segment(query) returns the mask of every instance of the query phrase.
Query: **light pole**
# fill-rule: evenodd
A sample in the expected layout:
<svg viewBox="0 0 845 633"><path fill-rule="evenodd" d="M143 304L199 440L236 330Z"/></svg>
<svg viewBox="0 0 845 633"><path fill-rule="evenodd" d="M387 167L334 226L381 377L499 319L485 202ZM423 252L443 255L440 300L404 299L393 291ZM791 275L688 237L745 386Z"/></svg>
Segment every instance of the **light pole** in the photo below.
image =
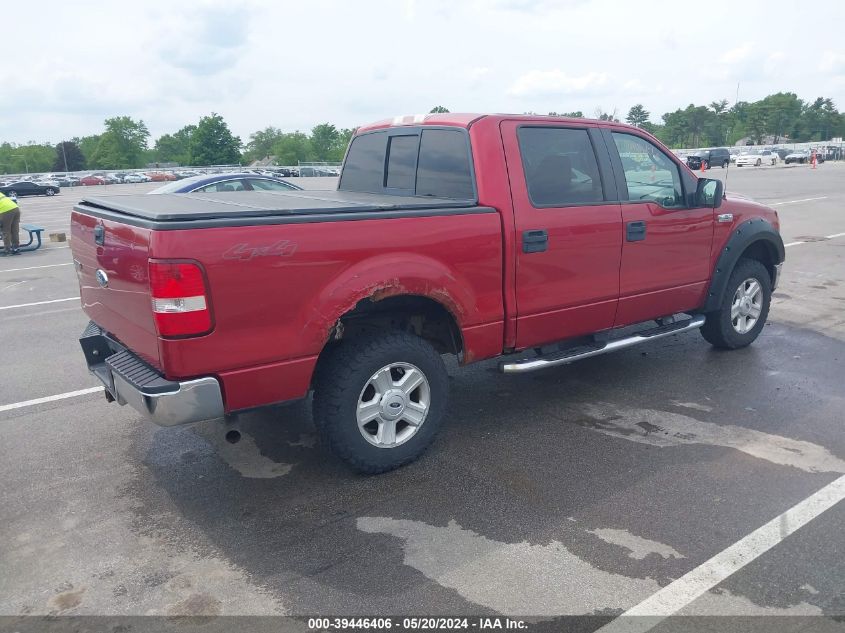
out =
<svg viewBox="0 0 845 633"><path fill-rule="evenodd" d="M68 170L68 166L67 161L65 146L66 141L62 141L61 144L62 152L64 161L65 173L67 174Z"/></svg>
<svg viewBox="0 0 845 633"><path fill-rule="evenodd" d="M24 159L26 172L28 175L28 162L25 155L23 154L20 154L16 155L10 155L13 157L20 157Z"/></svg>

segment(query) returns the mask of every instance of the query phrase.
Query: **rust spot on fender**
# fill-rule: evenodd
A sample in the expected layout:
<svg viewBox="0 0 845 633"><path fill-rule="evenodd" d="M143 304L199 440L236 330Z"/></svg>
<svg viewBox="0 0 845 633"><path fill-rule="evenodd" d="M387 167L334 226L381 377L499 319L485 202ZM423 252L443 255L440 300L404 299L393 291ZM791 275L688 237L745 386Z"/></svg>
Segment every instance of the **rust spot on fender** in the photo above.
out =
<svg viewBox="0 0 845 633"><path fill-rule="evenodd" d="M465 310L457 303L453 299L445 288L425 286L417 288L410 288L398 279L398 278L382 281L372 285L352 290L347 293L349 299L338 306L337 314L344 315L352 310L362 301L368 299L373 302L378 302L394 296L410 295L425 297L436 301L442 305L455 317L459 325L465 315ZM319 328L323 333L323 345L335 336L340 322L340 317L330 321L326 315L321 314L306 325L306 330L319 318L322 323Z"/></svg>

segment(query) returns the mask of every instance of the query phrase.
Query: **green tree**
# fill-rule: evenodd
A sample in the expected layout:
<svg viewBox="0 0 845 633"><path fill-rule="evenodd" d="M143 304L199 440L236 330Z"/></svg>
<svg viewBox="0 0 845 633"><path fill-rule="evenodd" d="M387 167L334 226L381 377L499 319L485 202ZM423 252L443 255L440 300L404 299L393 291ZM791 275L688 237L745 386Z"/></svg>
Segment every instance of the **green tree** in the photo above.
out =
<svg viewBox="0 0 845 633"><path fill-rule="evenodd" d="M431 113L448 113L451 111L443 106L439 105L434 107L428 112Z"/></svg>
<svg viewBox="0 0 845 633"><path fill-rule="evenodd" d="M727 112L728 101L725 98L719 101L715 101L711 102L709 106L717 116Z"/></svg>
<svg viewBox="0 0 845 633"><path fill-rule="evenodd" d="M800 138L807 140L826 140L842 134L842 116L836 109L833 101L829 98L818 97L813 103L805 106L800 117L799 128Z"/></svg>
<svg viewBox="0 0 845 633"><path fill-rule="evenodd" d="M156 140L155 145L152 162L163 163L174 163L185 165L191 161L191 140L197 128L195 125L187 125L176 132L172 134L164 134Z"/></svg>
<svg viewBox="0 0 845 633"><path fill-rule="evenodd" d="M30 173L45 172L50 170L55 159L55 149L52 145L31 143L26 145L20 145L8 143L3 143L0 147L0 170L4 173Z"/></svg>
<svg viewBox="0 0 845 633"><path fill-rule="evenodd" d="M349 144L356 131L356 128L344 128L339 130L338 137L334 147L331 152L332 160L336 162L342 161L344 157Z"/></svg>
<svg viewBox="0 0 845 633"><path fill-rule="evenodd" d="M594 112L596 120L615 122L619 122L617 115L617 110L615 109L611 112L604 112L601 107L597 107Z"/></svg>
<svg viewBox="0 0 845 633"><path fill-rule="evenodd" d="M233 135L222 116L213 113L209 116L202 117L191 136L190 147L190 163L199 166L231 164L239 163L241 158L241 141L239 137Z"/></svg>
<svg viewBox="0 0 845 633"><path fill-rule="evenodd" d="M799 121L804 104L794 93L778 93L768 96L756 103L765 115L765 131L774 136L774 142L778 143L782 137L787 136L794 137L797 133Z"/></svg>
<svg viewBox="0 0 845 633"><path fill-rule="evenodd" d="M746 133L754 140L755 144L761 144L767 131L768 119L768 113L766 108L760 105L760 102L756 102L749 105L747 109L747 117L745 125Z"/></svg>
<svg viewBox="0 0 845 633"><path fill-rule="evenodd" d="M51 171L60 172L70 172L83 170L85 167L85 158L78 144L72 141L64 141L55 146L56 157Z"/></svg>
<svg viewBox="0 0 845 633"><path fill-rule="evenodd" d="M559 113L554 111L547 114L550 116L555 116L571 118L584 118L584 115L582 111L563 112Z"/></svg>
<svg viewBox="0 0 845 633"><path fill-rule="evenodd" d="M87 168L91 165L90 160L96 149L100 139L100 135L88 135L90 136L78 137L74 137L71 141L77 144L81 151Z"/></svg>
<svg viewBox="0 0 845 633"><path fill-rule="evenodd" d="M283 133L272 148L272 153L276 158L277 165L296 165L301 161L315 161L310 139L306 134L299 131L291 133Z"/></svg>
<svg viewBox="0 0 845 633"><path fill-rule="evenodd" d="M244 158L247 162L263 159L273 154L273 148L278 141L282 138L283 132L278 128L270 126L264 129L256 131L251 134L245 147Z"/></svg>
<svg viewBox="0 0 845 633"><path fill-rule="evenodd" d="M315 156L315 160L322 161L326 161L335 160L336 151L340 140L340 133L334 125L327 123L323 123L316 126L312 129L310 141Z"/></svg>
<svg viewBox="0 0 845 633"><path fill-rule="evenodd" d="M644 107L642 104L637 104L631 107L625 120L630 124L636 127L641 127L649 121L650 114Z"/></svg>
<svg viewBox="0 0 845 633"><path fill-rule="evenodd" d="M146 149L149 136L149 132L143 121L135 121L126 115L105 120L106 130L99 138L96 148L87 160L89 166L102 169L129 168L142 166L143 156Z"/></svg>

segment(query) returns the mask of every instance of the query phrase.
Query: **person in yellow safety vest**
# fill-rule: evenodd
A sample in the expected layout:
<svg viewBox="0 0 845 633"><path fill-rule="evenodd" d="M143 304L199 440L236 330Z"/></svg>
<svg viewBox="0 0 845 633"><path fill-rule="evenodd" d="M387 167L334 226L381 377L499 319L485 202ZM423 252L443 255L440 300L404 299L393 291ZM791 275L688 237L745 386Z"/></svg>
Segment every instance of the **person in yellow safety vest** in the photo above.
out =
<svg viewBox="0 0 845 633"><path fill-rule="evenodd" d="M6 195L0 192L0 228L2 231L3 244L6 255L15 255L19 254L19 236L20 210L15 200L6 196Z"/></svg>

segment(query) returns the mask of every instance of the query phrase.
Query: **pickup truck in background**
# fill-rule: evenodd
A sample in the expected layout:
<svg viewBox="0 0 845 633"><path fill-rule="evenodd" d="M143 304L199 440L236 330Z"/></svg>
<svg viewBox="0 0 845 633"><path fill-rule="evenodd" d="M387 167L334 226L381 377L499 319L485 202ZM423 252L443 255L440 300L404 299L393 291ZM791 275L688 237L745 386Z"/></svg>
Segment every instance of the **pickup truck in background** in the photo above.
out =
<svg viewBox="0 0 845 633"><path fill-rule="evenodd" d="M785 254L776 211L744 198L724 195L721 181L698 177L647 132L618 123L540 116L449 114L388 119L359 129L349 145L337 191L252 192L87 196L72 211L72 250L81 290L82 307L92 320L80 339L89 369L105 384L107 399L131 405L162 426L234 417L238 412L313 395L313 420L323 440L352 467L367 474L391 470L416 458L429 446L447 414L448 380L442 354L455 354L461 365L498 357L501 372L516 373L544 369L697 328L716 347L732 349L751 344L763 328Z"/></svg>

